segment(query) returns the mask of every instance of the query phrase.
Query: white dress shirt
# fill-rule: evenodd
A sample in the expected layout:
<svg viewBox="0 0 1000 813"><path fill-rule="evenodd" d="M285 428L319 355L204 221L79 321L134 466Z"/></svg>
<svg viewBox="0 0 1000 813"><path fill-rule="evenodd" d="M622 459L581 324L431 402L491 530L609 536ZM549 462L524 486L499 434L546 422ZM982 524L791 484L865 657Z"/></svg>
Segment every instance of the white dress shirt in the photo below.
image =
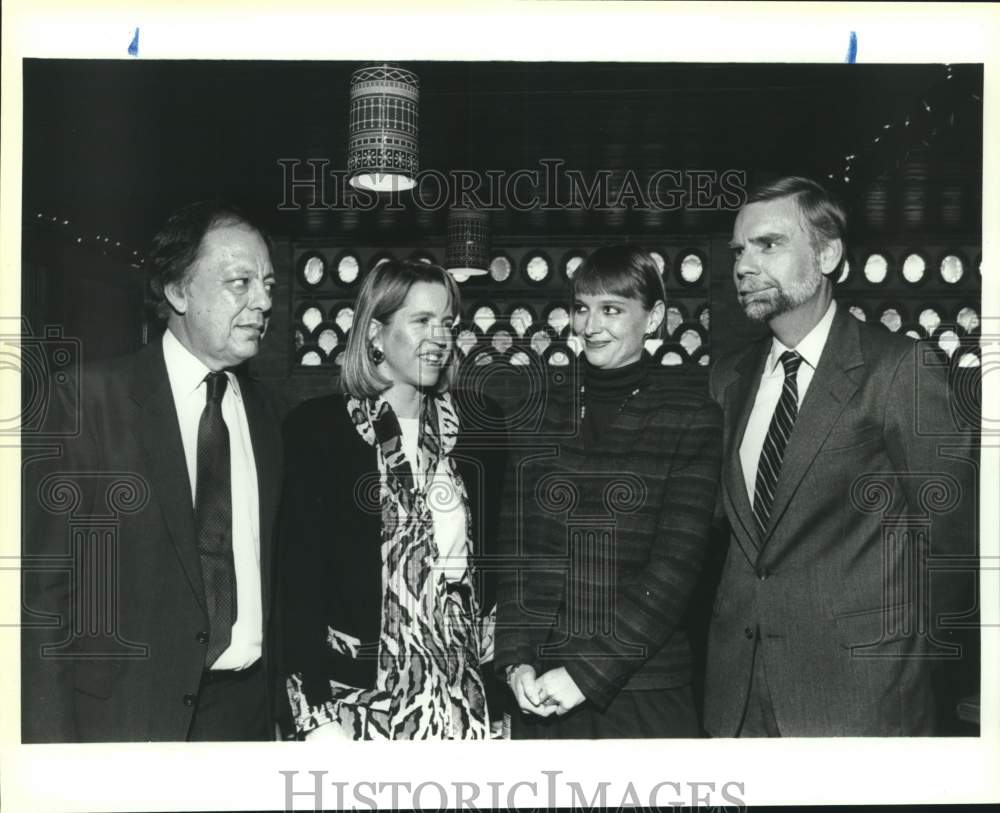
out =
<svg viewBox="0 0 1000 813"><path fill-rule="evenodd" d="M215 670L237 670L249 667L261 657L263 623L260 563L260 540L257 471L244 407L237 377L227 370L228 385L222 401L222 414L229 433L230 449L232 512L232 531L238 616L232 628L231 644L210 667ZM211 371L184 347L168 328L163 337L164 358L179 423L191 489L192 507L195 503L197 468L197 442L199 422L206 403L207 386L204 379Z"/></svg>
<svg viewBox="0 0 1000 813"><path fill-rule="evenodd" d="M795 350L803 359L796 376L798 403L801 406L813 377L832 325L836 307L836 302L832 300L825 314L809 333L793 348L788 348L774 336L760 384L740 448L740 459L749 501L753 504L758 464L773 414L777 406L784 385L785 373L779 357L788 350Z"/></svg>
<svg viewBox="0 0 1000 813"><path fill-rule="evenodd" d="M448 582L460 581L466 569L468 552L467 539L466 511L459 492L451 475L450 466L443 456L430 483L427 487L428 503L433 520L435 544L439 555L438 568L445 571ZM401 430L402 448L407 459L414 467L415 478L418 488L422 485L422 469L419 463L419 419L398 418Z"/></svg>

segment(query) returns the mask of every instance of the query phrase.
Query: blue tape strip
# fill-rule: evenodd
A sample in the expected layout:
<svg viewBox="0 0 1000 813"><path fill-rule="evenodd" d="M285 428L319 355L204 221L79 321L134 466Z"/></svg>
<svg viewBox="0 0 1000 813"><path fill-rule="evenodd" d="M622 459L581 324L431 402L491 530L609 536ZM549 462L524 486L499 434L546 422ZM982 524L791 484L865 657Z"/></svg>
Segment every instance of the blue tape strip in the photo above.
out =
<svg viewBox="0 0 1000 813"><path fill-rule="evenodd" d="M857 56L858 43L857 40L857 32L851 30L848 49L845 61L848 64L855 64Z"/></svg>

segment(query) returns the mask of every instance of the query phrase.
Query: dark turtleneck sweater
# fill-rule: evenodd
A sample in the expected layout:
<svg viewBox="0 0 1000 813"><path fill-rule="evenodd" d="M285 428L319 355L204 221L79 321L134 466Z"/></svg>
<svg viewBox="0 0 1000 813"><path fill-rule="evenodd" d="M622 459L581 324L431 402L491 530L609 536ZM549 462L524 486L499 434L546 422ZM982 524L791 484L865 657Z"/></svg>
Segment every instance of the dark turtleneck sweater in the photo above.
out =
<svg viewBox="0 0 1000 813"><path fill-rule="evenodd" d="M597 443L631 395L637 388L641 389L647 381L649 357L645 352L639 360L621 367L610 369L596 368L583 358L583 371L585 415L582 425L584 444L589 447Z"/></svg>

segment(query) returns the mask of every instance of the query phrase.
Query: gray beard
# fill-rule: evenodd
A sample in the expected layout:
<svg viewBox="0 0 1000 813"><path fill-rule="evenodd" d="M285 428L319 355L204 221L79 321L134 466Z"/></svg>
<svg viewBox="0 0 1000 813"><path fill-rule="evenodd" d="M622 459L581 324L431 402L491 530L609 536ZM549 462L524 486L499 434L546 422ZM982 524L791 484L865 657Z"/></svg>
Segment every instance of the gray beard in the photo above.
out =
<svg viewBox="0 0 1000 813"><path fill-rule="evenodd" d="M797 307L797 303L785 291L772 291L766 300L759 298L743 306L745 315L752 321L759 323L764 323L775 317L790 311Z"/></svg>
<svg viewBox="0 0 1000 813"><path fill-rule="evenodd" d="M744 312L751 321L762 323L793 310L807 302L815 296L820 287L823 277L818 258L814 263L814 269L815 275L811 281L807 281L789 290L778 290L772 289L768 292L767 299L758 299L748 304L743 306Z"/></svg>

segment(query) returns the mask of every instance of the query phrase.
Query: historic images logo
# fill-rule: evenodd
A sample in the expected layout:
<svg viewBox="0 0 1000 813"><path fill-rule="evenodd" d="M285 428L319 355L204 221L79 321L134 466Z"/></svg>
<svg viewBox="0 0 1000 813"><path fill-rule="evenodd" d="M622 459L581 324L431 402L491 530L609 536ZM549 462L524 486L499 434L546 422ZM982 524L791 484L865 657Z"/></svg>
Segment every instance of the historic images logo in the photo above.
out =
<svg viewBox="0 0 1000 813"><path fill-rule="evenodd" d="M279 211L316 210L404 210L409 204L427 212L453 207L469 207L481 211L629 210L634 211L737 211L746 200L746 174L744 170L661 169L645 175L631 169L617 170L606 168L586 172L566 168L564 159L540 158L537 168L477 171L457 169L444 172L432 169L417 173L413 188L398 188L388 197L350 186L348 170L331 169L329 158L282 158L277 161L282 170L282 196Z"/></svg>

